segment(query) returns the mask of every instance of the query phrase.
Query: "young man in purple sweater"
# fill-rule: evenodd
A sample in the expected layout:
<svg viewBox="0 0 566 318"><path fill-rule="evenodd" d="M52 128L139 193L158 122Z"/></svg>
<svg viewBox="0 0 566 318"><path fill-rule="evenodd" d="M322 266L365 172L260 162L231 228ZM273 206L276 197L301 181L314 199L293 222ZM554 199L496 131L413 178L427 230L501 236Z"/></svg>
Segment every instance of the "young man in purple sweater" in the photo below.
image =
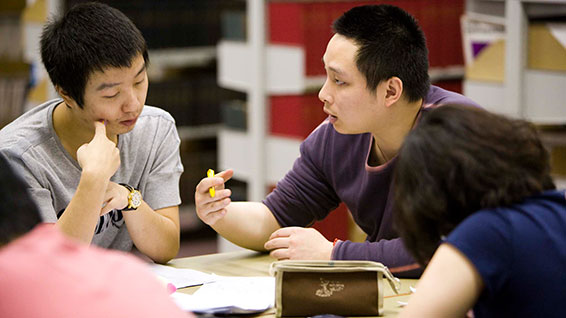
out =
<svg viewBox="0 0 566 318"><path fill-rule="evenodd" d="M392 171L395 165L397 153L406 135L418 121L419 114L432 104L453 103L477 105L465 97L430 85L428 74L428 54L423 33L412 16L397 7L386 5L372 5L352 8L333 23L335 34L328 43L323 59L327 75L326 81L318 95L324 106L323 110L330 116L301 144L300 155L293 167L263 202L230 202L230 189L224 189L224 183L233 176L233 170L226 170L214 177L203 179L196 188L195 199L198 216L223 236L237 245L257 250L269 250L276 259L307 259L372 260L380 262L406 277L418 273L418 266L407 252L392 225ZM314 229L306 227L325 217L341 203L345 202L355 221L368 236L364 244L347 241L330 242ZM217 187L216 195L212 199L208 193L209 187Z"/></svg>

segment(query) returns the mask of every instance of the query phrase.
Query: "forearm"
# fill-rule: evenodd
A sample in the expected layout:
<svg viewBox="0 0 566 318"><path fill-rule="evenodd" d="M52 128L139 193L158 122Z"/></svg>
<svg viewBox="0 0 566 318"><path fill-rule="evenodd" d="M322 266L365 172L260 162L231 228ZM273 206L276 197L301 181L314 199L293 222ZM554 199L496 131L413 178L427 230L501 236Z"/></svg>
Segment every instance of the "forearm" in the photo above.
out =
<svg viewBox="0 0 566 318"><path fill-rule="evenodd" d="M400 238L389 240L381 240L377 242L370 242L356 243L349 241L341 242L336 245L332 254L333 259L340 260L370 260L379 262L389 267L394 274L398 276L410 278L419 277L422 271L414 259L405 248Z"/></svg>
<svg viewBox="0 0 566 318"><path fill-rule="evenodd" d="M485 286L481 276L471 261L462 253L450 244L442 244L435 253L422 277L417 284L417 291L411 297L407 306L400 315L402 317L466 317L466 313L476 302Z"/></svg>
<svg viewBox="0 0 566 318"><path fill-rule="evenodd" d="M165 263L172 259L178 254L180 242L179 214L177 206L160 209L156 211L151 208L147 203L143 202L135 211L122 211L128 231L133 242L138 249L157 263Z"/></svg>
<svg viewBox="0 0 566 318"><path fill-rule="evenodd" d="M263 203L255 202L232 202L226 207L227 211L226 215L212 226L218 233L231 242L240 246L258 251L265 251L264 245L272 233L280 227L272 213Z"/></svg>
<svg viewBox="0 0 566 318"><path fill-rule="evenodd" d="M95 173L89 173L83 171L76 192L62 215L56 223L60 230L68 236L85 243L90 244L94 235L94 230L99 219L101 206L104 200L105 190L109 181Z"/></svg>

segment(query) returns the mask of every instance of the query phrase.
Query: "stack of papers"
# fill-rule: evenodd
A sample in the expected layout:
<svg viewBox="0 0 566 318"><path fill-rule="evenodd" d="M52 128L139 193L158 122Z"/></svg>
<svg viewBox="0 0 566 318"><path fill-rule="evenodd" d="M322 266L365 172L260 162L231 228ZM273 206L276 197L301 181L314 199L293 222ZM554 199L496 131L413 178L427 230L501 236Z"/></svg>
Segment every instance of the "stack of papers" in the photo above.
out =
<svg viewBox="0 0 566 318"><path fill-rule="evenodd" d="M206 283L213 282L218 278L218 276L194 270L188 269L180 269L168 266L156 264L152 264L151 267L152 272L156 275L173 284L177 289L182 288L201 285Z"/></svg>
<svg viewBox="0 0 566 318"><path fill-rule="evenodd" d="M275 292L275 277L226 277L216 276L219 278L214 282L205 284L201 287L192 295L185 294L180 292L173 293L172 297L179 307L186 311L191 311L199 313L248 314L260 312L264 311L274 306Z"/></svg>
<svg viewBox="0 0 566 318"><path fill-rule="evenodd" d="M181 309L198 313L220 314L245 314L258 313L266 310L274 306L275 292L275 277L232 277L220 276L189 269L180 269L168 266L155 264L150 267L154 274L171 283L178 289L188 287L202 285L193 295L186 294L178 291L170 295L176 303Z"/></svg>

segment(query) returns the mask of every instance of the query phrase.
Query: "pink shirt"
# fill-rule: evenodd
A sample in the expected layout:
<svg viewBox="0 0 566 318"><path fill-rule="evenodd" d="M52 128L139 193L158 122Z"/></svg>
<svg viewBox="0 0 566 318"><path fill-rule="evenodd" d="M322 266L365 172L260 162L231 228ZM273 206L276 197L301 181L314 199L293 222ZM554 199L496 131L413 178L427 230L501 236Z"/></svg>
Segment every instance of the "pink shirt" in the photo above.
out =
<svg viewBox="0 0 566 318"><path fill-rule="evenodd" d="M81 244L64 237L53 225L39 225L34 230L13 242L0 248L0 317L181 317L186 318L192 316L178 308L168 294L165 287L142 262L127 254Z"/></svg>

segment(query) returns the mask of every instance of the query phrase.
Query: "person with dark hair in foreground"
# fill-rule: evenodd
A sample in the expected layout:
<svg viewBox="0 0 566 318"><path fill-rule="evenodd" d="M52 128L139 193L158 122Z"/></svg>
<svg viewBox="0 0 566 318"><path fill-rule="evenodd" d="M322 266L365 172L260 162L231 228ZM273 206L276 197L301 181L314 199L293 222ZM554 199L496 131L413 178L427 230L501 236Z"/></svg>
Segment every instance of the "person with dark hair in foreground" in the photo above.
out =
<svg viewBox="0 0 566 318"><path fill-rule="evenodd" d="M426 269L401 317L464 317L467 311L473 307L474 317L565 317L566 276L564 270L566 263L566 205L565 190L557 191L550 176L549 157L534 126L523 120L511 119L479 109L458 105L446 105L424 113L418 126L409 134L400 150L394 178L395 190L395 224L407 248Z"/></svg>
<svg viewBox="0 0 566 318"><path fill-rule="evenodd" d="M466 97L430 85L428 74L428 55L424 34L413 17L398 7L387 5L356 6L342 15L333 24L335 33L328 44L322 59L328 76L318 95L329 118L315 129L300 146L300 156L285 177L277 183L276 189L261 202L231 202L229 189L224 189L224 182L232 177L233 171L228 169L211 178L204 178L197 187L195 194L196 209L200 218L227 239L241 246L258 250L269 250L276 259L369 260L381 262L398 275L413 276L420 274L419 267L405 249L392 226L393 191L391 180L397 152L405 136L417 122L420 112L431 104L454 102L477 105ZM345 203L356 222L367 235L366 242L330 241L313 228L304 228L325 217L341 203ZM211 187L217 187L216 196L212 198L207 191Z"/></svg>
<svg viewBox="0 0 566 318"><path fill-rule="evenodd" d="M147 68L149 60L146 43L140 32L130 20L119 11L102 3L87 3L75 6L62 16L46 23L41 36L41 52L42 60L54 86L61 97L33 108L0 131L0 151L26 180L44 222L56 224L64 234L84 242L107 248L130 251L133 245L156 262L165 263L178 254L180 234L178 206L180 202L179 178L183 170L179 153L180 140L172 116L161 109L144 105L148 88Z"/></svg>
<svg viewBox="0 0 566 318"><path fill-rule="evenodd" d="M28 194L24 181L14 174L4 157L0 156L0 317L189 317L173 301L169 296L166 288L151 272L148 267L133 256L120 252L91 247L75 241L61 234L56 226L41 223L41 218L37 208Z"/></svg>

